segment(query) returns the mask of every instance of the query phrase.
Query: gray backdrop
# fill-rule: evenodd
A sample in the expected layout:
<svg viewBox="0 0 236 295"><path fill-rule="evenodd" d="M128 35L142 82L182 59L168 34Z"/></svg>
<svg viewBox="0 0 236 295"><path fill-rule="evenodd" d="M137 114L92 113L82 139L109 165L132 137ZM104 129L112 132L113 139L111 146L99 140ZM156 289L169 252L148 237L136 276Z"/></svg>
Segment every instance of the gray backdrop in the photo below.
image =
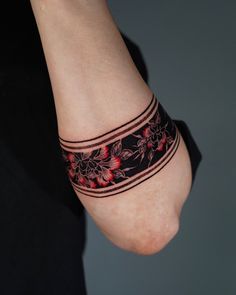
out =
<svg viewBox="0 0 236 295"><path fill-rule="evenodd" d="M158 295L232 295L236 294L236 262L235 211L236 207L235 182L235 129L236 123L235 82L235 68L236 62L235 53L236 1L199 0L195 1L190 0L170 1L112 0L109 5L120 29L134 42L138 45L143 55L149 74L149 84L172 117L186 122L202 154L202 159L192 191L182 211L180 229L178 234L164 250L154 256L139 256L116 248L101 234L88 215L87 242L84 260L88 295Z"/></svg>

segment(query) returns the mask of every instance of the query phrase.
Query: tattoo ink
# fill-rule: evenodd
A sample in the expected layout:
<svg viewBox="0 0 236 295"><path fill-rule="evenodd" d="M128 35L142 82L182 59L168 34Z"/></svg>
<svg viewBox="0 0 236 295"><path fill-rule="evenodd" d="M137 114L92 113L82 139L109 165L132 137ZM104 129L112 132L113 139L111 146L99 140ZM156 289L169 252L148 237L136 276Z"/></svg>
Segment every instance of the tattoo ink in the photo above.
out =
<svg viewBox="0 0 236 295"><path fill-rule="evenodd" d="M171 159L174 155L179 145L180 137L176 126L153 93L151 101L145 110L132 120L106 133L88 140L76 141L71 141L63 139L59 136L62 153L69 179L75 190L84 195L98 198L109 197L128 190L146 180L160 171Z"/></svg>

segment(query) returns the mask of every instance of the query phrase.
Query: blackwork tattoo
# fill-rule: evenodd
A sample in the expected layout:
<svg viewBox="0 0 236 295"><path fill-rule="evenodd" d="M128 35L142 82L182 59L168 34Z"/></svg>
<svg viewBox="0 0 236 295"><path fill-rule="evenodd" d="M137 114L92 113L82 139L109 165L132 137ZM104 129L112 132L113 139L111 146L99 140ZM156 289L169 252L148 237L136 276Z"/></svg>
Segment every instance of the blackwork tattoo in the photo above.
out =
<svg viewBox="0 0 236 295"><path fill-rule="evenodd" d="M66 165L66 169L69 178L75 190L87 196L99 198L111 196L128 190L146 180L161 170L171 159L175 153L179 145L180 137L178 130L175 124L153 94L150 103L144 111L132 120L106 133L88 140L74 141L65 140L59 137L62 150L62 155Z"/></svg>

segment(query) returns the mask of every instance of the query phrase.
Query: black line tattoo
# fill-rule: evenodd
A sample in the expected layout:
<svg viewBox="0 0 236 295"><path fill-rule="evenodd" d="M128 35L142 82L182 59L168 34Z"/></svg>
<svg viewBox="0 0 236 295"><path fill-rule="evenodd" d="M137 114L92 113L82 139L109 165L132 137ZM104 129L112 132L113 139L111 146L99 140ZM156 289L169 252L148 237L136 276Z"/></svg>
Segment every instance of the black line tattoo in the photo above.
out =
<svg viewBox="0 0 236 295"><path fill-rule="evenodd" d="M175 124L153 94L150 103L144 111L132 120L110 131L91 139L79 141L71 141L63 139L59 136L62 151L62 155L66 165L66 169L70 181L76 191L87 196L98 198L109 197L128 190L144 181L157 173L171 160L178 148L180 140L180 136L177 128Z"/></svg>

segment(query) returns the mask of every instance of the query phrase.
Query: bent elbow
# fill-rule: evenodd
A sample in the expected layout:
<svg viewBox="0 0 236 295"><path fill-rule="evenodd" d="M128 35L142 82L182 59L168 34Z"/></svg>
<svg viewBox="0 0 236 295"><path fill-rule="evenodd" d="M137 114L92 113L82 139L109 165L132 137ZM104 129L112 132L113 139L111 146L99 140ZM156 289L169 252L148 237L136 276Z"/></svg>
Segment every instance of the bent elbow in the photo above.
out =
<svg viewBox="0 0 236 295"><path fill-rule="evenodd" d="M129 251L139 255L152 255L156 254L166 247L170 242L177 234L179 230L179 220L177 217L176 220L169 223L167 228L166 226L162 231L151 233L145 237L146 238L141 237L132 243L131 244L129 249L126 249Z"/></svg>

